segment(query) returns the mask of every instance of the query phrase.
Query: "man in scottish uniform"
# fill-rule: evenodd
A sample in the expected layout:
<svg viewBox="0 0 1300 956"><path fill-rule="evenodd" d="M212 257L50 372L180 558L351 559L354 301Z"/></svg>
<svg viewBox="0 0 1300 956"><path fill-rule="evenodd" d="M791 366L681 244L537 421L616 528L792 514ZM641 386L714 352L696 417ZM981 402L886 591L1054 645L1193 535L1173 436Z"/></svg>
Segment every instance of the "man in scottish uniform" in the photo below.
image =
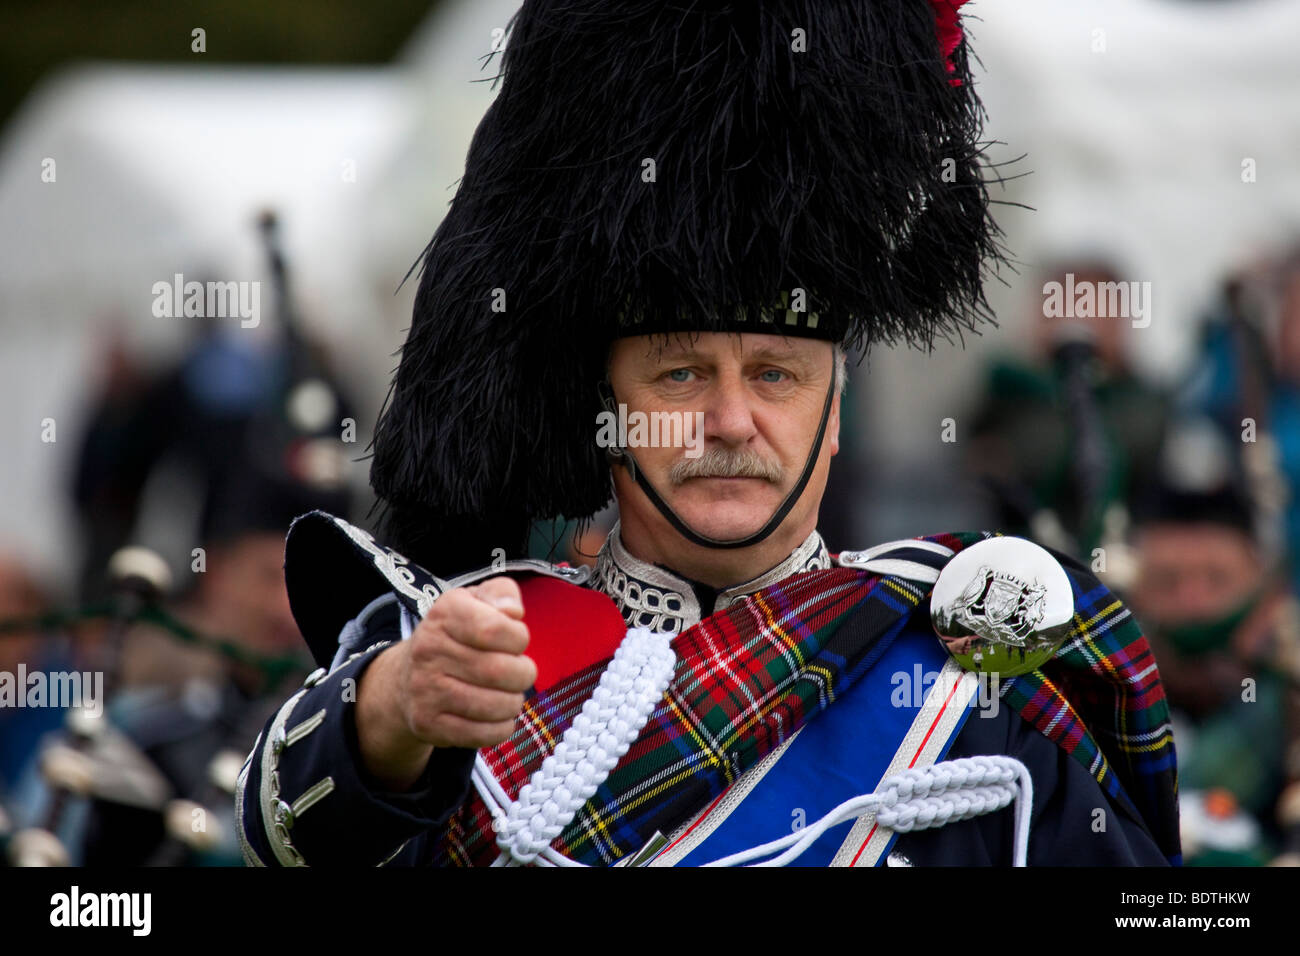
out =
<svg viewBox="0 0 1300 956"><path fill-rule="evenodd" d="M830 555L816 529L838 431L846 349L896 341L924 344L987 318L981 280L1000 255L981 171L979 113L954 0L740 0L693 4L526 1L512 23L500 92L475 135L457 197L425 253L412 328L376 436L371 481L386 507L381 539L321 511L297 519L286 542L286 578L296 619L320 667L257 736L236 796L245 857L251 865L689 865L706 863L897 864L1164 864L1178 859L1173 750L1159 678L1138 624L1085 568L1025 541L986 533L941 534ZM532 521L557 516L580 520L604 508L613 492L620 518L590 571L521 558ZM679 424L682 441L597 441L602 415ZM978 578L986 600L965 599Z"/></svg>

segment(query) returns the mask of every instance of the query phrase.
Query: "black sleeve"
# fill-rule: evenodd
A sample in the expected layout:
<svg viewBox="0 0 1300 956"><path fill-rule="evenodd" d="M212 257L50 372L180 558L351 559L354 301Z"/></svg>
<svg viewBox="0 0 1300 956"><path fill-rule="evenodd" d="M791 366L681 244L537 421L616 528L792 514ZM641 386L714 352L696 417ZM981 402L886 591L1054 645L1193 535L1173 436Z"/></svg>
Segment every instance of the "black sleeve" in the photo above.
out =
<svg viewBox="0 0 1300 956"><path fill-rule="evenodd" d="M946 759L1005 753L1025 763L1032 777L1034 789L1027 862L1031 866L1169 866L1146 826L1119 802L1111 800L1088 770L1003 702L994 716L984 717L979 709L973 710ZM1013 861L1014 806L1000 811L933 829L901 835L894 849L916 866L1011 866Z"/></svg>
<svg viewBox="0 0 1300 956"><path fill-rule="evenodd" d="M246 862L255 865L363 865L428 863L433 849L432 838L467 796L475 751L456 748L436 751L420 779L408 793L385 792L365 771L360 758L355 725L355 697L362 673L377 655L400 637L395 612L366 622L366 649L338 664L327 676L319 670L275 715L260 734L241 776L237 796L237 817Z"/></svg>

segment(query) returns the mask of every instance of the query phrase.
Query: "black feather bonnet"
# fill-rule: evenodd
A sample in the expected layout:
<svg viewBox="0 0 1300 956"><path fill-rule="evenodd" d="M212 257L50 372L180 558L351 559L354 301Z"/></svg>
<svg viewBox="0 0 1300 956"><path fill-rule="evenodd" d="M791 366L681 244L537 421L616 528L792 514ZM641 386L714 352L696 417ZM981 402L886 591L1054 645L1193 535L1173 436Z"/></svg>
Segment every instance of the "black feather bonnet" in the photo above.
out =
<svg viewBox="0 0 1300 956"><path fill-rule="evenodd" d="M590 516L611 498L609 466L594 436L608 346L616 336L679 331L777 331L829 339L855 348L900 341L924 347L989 318L981 286L989 265L1003 261L982 172L981 106L973 90L965 42L942 43L961 0L525 0L510 25L498 94L472 138L463 179L446 216L425 251L411 329L375 437L371 484L387 506L386 534L398 548L440 574L470 566L494 548L517 549L533 518Z"/></svg>

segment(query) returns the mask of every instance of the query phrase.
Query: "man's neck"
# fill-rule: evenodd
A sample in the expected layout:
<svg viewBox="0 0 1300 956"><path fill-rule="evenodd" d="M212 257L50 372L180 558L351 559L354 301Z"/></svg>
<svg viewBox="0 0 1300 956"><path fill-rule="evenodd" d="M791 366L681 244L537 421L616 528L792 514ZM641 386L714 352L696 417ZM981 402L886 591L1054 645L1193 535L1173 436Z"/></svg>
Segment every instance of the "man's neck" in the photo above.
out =
<svg viewBox="0 0 1300 956"><path fill-rule="evenodd" d="M689 580L720 591L759 577L788 558L815 531L815 514L806 523L807 527L781 528L763 541L749 547L736 549L710 548L691 543L671 529L667 535L654 535L631 515L620 522L622 544L630 554L644 561L664 567Z"/></svg>

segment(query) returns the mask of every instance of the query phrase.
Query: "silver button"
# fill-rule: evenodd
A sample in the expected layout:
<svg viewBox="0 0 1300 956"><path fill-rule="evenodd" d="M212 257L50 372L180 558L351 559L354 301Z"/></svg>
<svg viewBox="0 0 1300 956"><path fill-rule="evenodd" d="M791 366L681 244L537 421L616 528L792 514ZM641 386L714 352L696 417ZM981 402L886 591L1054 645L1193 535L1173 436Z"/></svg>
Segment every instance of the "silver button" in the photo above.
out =
<svg viewBox="0 0 1300 956"><path fill-rule="evenodd" d="M274 813L274 822L278 825L283 827L287 830L292 828L294 824L294 817L292 809L288 803L281 799L276 801Z"/></svg>

